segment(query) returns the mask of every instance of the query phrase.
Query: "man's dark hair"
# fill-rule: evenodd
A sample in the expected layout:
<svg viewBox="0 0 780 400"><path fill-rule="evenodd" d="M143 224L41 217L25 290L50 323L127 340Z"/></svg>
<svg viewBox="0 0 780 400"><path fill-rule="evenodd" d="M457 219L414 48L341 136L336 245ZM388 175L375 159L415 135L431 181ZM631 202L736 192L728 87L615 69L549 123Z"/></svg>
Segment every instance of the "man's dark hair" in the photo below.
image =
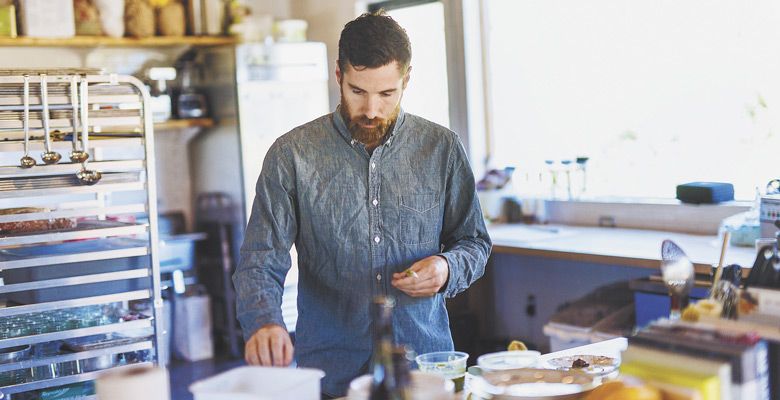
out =
<svg viewBox="0 0 780 400"><path fill-rule="evenodd" d="M337 61L340 68L343 72L348 64L354 67L371 68L377 68L388 64L394 61L398 62L401 72L406 73L411 61L411 45L406 32L401 26L381 9L373 13L366 13L347 23L341 33L339 41L339 56Z"/></svg>

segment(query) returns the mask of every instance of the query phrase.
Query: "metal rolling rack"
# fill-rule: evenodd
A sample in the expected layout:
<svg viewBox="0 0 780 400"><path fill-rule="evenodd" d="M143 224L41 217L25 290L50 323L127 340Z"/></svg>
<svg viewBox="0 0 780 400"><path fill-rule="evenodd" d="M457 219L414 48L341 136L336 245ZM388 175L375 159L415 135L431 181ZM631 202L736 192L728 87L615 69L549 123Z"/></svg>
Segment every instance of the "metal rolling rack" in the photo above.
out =
<svg viewBox="0 0 780 400"><path fill-rule="evenodd" d="M158 364L162 330L160 285L152 118L147 109L149 94L143 84L134 77L103 74L95 69L59 70L0 71L0 209L20 207L40 207L44 209L18 214L0 215L0 223L65 219L77 222L76 227L24 233L0 232L0 275L6 284L0 286L0 299L9 300L5 307L0 307L0 349L19 347L31 351L29 356L0 363L0 392L14 399L39 390L93 380L106 371L127 368L140 364ZM76 176L86 165L68 160L68 155L80 145L89 153L88 167L103 174L97 184L83 184ZM65 340L83 339L103 334L122 335L116 340L84 350L63 351L60 346ZM46 151L46 129L82 138L77 142L53 136L49 150L62 153L60 163L45 165L41 153ZM131 319L121 315L130 301L148 301L151 314L148 318ZM37 158L36 166L22 169L19 160L25 153L24 137L29 134L30 156ZM116 363L119 356L143 351L149 357ZM29 114L28 133L24 132L24 108ZM23 104L25 79L28 87L27 106ZM90 139L84 142L84 125ZM82 90L74 97L75 84ZM45 95L41 80L49 87ZM90 362L107 358L113 362Z"/></svg>

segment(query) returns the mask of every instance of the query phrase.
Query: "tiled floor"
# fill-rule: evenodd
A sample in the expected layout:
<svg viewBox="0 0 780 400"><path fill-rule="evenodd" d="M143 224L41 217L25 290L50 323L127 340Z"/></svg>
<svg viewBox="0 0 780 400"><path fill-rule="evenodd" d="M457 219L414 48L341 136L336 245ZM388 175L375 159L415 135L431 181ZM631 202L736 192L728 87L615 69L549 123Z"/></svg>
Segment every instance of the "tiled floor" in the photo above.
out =
<svg viewBox="0 0 780 400"><path fill-rule="evenodd" d="M204 379L225 371L245 364L243 359L222 360L212 359L194 362L173 361L169 368L171 388L171 400L192 400L193 397L188 388L190 384L198 380Z"/></svg>

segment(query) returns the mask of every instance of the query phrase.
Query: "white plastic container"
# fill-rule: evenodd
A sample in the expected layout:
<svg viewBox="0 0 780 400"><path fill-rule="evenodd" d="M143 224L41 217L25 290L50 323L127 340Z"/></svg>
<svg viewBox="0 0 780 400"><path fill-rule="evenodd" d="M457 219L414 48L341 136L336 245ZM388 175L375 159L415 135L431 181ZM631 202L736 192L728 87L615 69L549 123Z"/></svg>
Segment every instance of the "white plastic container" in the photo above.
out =
<svg viewBox="0 0 780 400"><path fill-rule="evenodd" d="M486 354L479 357L477 361L479 367L484 371L495 371L531 367L535 365L542 353L532 350L526 350L524 351L505 351Z"/></svg>
<svg viewBox="0 0 780 400"><path fill-rule="evenodd" d="M411 371L411 400L450 400L454 391L454 383L450 380L433 373L429 373L418 371ZM346 399L349 400L368 400L373 377L369 375L363 375L351 381Z"/></svg>
<svg viewBox="0 0 780 400"><path fill-rule="evenodd" d="M201 381L196 382L189 386L189 390L194 394L194 400L320 400L320 381L325 375L324 371L313 369L279 368L267 367L247 366L237 368Z"/></svg>
<svg viewBox="0 0 780 400"><path fill-rule="evenodd" d="M75 36L75 25L73 0L20 0L19 3L20 8L19 13L23 36L50 38L67 38Z"/></svg>
<svg viewBox="0 0 780 400"><path fill-rule="evenodd" d="M585 328L561 323L549 322L543 327L543 331L550 339L550 351L555 352L575 347L586 345L591 343L590 336L592 332L592 328Z"/></svg>

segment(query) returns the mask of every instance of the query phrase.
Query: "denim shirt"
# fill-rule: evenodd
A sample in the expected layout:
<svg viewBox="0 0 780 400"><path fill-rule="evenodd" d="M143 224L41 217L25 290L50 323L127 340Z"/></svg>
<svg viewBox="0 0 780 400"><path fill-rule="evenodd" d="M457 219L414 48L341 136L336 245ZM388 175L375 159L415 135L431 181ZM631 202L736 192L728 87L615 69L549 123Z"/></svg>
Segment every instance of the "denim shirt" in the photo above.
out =
<svg viewBox="0 0 780 400"><path fill-rule="evenodd" d="M476 194L474 178L462 145L454 132L424 119L401 111L392 131L383 143L370 154L360 142L353 140L338 110L294 129L276 140L265 157L237 269L233 277L237 293L238 318L246 338L268 323L284 325L280 308L284 278L291 265L290 248L296 246L299 266L298 303L299 316L296 334L295 357L299 366L322 369L327 373L322 382L323 393L343 396L351 379L367 372L372 352L372 323L369 310L374 295L390 295L396 299L393 321L396 342L410 346L419 354L453 349L444 297L453 297L467 288L483 274L491 246ZM438 253L449 263L449 277L445 288L432 297L411 297L391 286L392 274L406 269L419 260Z"/></svg>

